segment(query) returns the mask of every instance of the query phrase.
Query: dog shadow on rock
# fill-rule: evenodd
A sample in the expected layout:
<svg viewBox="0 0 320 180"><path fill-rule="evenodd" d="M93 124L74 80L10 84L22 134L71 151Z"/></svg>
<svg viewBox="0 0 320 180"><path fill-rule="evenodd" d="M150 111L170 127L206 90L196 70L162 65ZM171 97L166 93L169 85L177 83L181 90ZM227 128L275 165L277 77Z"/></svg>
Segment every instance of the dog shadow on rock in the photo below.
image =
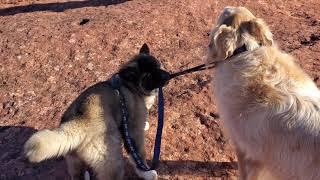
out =
<svg viewBox="0 0 320 180"><path fill-rule="evenodd" d="M27 180L44 179L48 180L55 179L66 179L67 176L66 165L62 158L53 160L48 160L40 163L34 164L29 162L24 156L23 152L23 148L24 144L31 135L36 131L34 128L18 126L2 126L0 129L0 179L3 180L9 179L20 180Z"/></svg>
<svg viewBox="0 0 320 180"><path fill-rule="evenodd" d="M48 180L61 179L69 179L65 162L63 158L48 160L38 163L31 163L24 157L23 150L24 143L26 142L31 135L37 131L36 129L28 127L16 126L2 126L0 129L0 177L1 180L11 179L20 180L27 180L44 179ZM157 170L160 175L185 175L218 177L226 175L229 170L237 170L236 162L204 162L189 160L162 160L160 163L159 169ZM133 172L132 166L130 168L128 161L126 167L128 170L125 178L135 179L139 179Z"/></svg>
<svg viewBox="0 0 320 180"><path fill-rule="evenodd" d="M123 3L129 0L87 0L85 1L75 1L63 2L51 3L31 4L27 5L10 7L8 8L0 9L0 16L8 16L17 14L22 13L26 13L42 11L61 12L62 12L69 9L74 9L86 7L95 7L113 5Z"/></svg>
<svg viewBox="0 0 320 180"><path fill-rule="evenodd" d="M166 175L168 174L173 175L189 175L197 177L220 177L227 176L232 172L231 174L235 173L235 170L237 170L237 163L235 162L205 162L189 160L165 160L160 162L160 166L158 171L161 176L161 174Z"/></svg>

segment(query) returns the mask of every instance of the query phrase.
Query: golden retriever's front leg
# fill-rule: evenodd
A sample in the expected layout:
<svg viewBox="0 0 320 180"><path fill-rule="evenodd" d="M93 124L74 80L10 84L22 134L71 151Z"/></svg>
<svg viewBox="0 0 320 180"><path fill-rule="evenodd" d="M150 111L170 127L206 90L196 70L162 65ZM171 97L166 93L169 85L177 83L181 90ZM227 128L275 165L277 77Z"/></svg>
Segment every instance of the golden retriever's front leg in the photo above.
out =
<svg viewBox="0 0 320 180"><path fill-rule="evenodd" d="M245 169L246 169L245 166L245 154L237 148L236 149L236 153L238 161L238 162L239 178L237 179L242 180L246 180L247 178L247 173Z"/></svg>
<svg viewBox="0 0 320 180"><path fill-rule="evenodd" d="M248 160L245 161L247 174L247 179L250 180L258 180L259 178L258 179L261 169L262 169L261 166L260 162L248 159Z"/></svg>
<svg viewBox="0 0 320 180"><path fill-rule="evenodd" d="M239 176L239 180L258 180L258 176L261 169L261 164L257 161L249 159L246 156L246 154L237 148L236 149L236 153L238 160Z"/></svg>

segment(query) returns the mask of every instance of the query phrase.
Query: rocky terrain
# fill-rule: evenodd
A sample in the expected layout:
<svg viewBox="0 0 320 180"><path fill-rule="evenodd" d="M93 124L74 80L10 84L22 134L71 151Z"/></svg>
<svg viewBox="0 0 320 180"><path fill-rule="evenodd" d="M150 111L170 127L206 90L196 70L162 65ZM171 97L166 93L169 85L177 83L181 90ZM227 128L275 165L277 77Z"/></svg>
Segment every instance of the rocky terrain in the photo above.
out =
<svg viewBox="0 0 320 180"><path fill-rule="evenodd" d="M28 163L22 155L22 147L27 138L38 129L58 127L63 112L79 93L91 85L109 78L124 63L137 52L143 43L147 43L151 48L152 53L160 60L167 71L174 72L200 64L205 54L210 30L224 6L245 6L268 23L274 35L274 39L283 50L293 55L310 76L320 85L320 0L301 1L303 0L259 0L255 1L237 0L224 1L212 0L103 0L77 1L45 0L41 1L31 0L5 0L0 2L0 173L0 180L15 179L23 180L46 179L68 179L65 162L61 159L50 160L37 164ZM222 133L220 119L213 100L211 101L210 72L205 71L177 78L165 88L165 122L161 155L161 162L158 172L161 179L235 179L237 172L236 158L226 136ZM153 108L150 118L151 128L147 132L147 149L149 159L151 158L156 126L156 108ZM128 165L127 179L137 179Z"/></svg>

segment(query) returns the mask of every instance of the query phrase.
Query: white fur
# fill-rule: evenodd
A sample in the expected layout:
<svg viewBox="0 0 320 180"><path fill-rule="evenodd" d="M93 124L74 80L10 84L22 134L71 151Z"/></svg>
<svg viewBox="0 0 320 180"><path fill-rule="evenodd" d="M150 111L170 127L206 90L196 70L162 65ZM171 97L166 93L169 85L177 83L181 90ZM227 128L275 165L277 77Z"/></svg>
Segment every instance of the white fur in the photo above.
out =
<svg viewBox="0 0 320 180"><path fill-rule="evenodd" d="M136 170L137 175L141 178L145 179L146 180L157 180L158 178L157 172L155 170L145 171Z"/></svg>
<svg viewBox="0 0 320 180"><path fill-rule="evenodd" d="M66 134L61 131L57 130L51 131L53 130L43 130L34 134L25 144L24 148L26 156L28 157L31 162L39 162L43 160L51 158L65 155L69 152L76 148L81 142L81 137L76 135L77 136L70 137Z"/></svg>
<svg viewBox="0 0 320 180"><path fill-rule="evenodd" d="M85 171L84 178L86 180L90 180L90 173L87 171Z"/></svg>
<svg viewBox="0 0 320 180"><path fill-rule="evenodd" d="M146 96L144 100L146 105L147 110L149 111L152 107L154 104L158 91L159 90L154 90L151 94L150 96ZM145 121L145 125L144 129L145 131L149 130L150 126L148 121L148 117L146 123Z"/></svg>

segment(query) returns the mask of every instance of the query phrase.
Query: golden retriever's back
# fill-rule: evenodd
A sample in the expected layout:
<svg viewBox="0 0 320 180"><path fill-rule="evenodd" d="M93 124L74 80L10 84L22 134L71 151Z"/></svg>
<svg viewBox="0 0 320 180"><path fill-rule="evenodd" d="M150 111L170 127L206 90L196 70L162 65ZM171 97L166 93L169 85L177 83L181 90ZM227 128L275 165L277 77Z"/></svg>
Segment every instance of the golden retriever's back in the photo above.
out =
<svg viewBox="0 0 320 180"><path fill-rule="evenodd" d="M294 62L294 58L278 49L274 44L271 32L262 20L253 16L248 10L242 7L227 7L221 15L217 24L212 31L208 56L209 62L225 59L225 61L219 64L213 72L213 89L219 111L223 120L226 130L235 146L240 166L240 178L245 179L320 179L320 162L318 156L320 149L320 92L310 77ZM233 56L235 50L244 45L248 51Z"/></svg>

